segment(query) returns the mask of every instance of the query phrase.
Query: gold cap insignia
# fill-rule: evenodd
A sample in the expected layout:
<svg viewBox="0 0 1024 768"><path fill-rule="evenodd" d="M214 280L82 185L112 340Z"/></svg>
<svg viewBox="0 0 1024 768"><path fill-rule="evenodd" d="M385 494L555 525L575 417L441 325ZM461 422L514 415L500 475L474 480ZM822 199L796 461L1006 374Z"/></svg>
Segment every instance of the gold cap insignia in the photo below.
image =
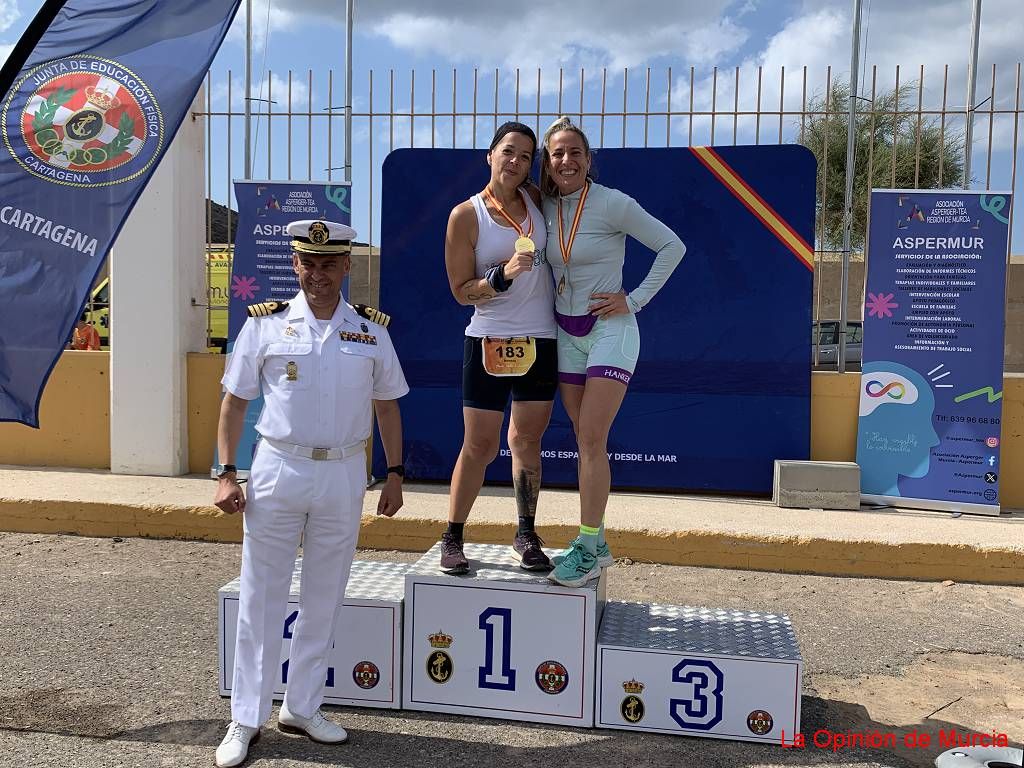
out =
<svg viewBox="0 0 1024 768"><path fill-rule="evenodd" d="M320 221L315 221L309 226L308 233L308 237L311 243L315 245L324 245L329 239L329 229L326 224Z"/></svg>

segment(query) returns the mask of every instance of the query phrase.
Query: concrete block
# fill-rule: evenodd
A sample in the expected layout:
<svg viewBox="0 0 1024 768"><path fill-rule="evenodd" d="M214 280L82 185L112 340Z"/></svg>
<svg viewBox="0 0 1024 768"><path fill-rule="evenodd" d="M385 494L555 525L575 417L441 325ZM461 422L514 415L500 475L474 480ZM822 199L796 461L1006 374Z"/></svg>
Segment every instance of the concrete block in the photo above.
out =
<svg viewBox="0 0 1024 768"><path fill-rule="evenodd" d="M776 460L774 466L773 501L778 507L797 508L815 508L849 510L860 509L860 467L854 462L802 461Z"/></svg>

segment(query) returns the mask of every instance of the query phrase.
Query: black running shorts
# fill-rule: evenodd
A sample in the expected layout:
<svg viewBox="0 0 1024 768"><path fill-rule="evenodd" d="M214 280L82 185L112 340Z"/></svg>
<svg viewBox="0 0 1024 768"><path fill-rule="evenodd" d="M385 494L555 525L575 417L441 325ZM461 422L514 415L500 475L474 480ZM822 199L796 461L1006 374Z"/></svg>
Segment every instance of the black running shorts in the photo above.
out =
<svg viewBox="0 0 1024 768"><path fill-rule="evenodd" d="M466 407L497 411L504 411L507 406L510 393L513 401L553 401L557 388L557 343L555 339L536 338L536 360L528 372L520 376L493 376L484 369L481 339L467 336L464 343L463 388L463 405Z"/></svg>

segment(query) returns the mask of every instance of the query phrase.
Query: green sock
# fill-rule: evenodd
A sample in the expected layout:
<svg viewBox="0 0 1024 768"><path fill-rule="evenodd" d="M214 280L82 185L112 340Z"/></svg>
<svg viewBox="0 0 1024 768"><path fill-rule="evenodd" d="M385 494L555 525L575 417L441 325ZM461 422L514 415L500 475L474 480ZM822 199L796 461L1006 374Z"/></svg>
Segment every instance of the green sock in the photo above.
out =
<svg viewBox="0 0 1024 768"><path fill-rule="evenodd" d="M601 523L598 529L597 538L597 542L598 546L606 545L605 530L605 523L603 515Z"/></svg>
<svg viewBox="0 0 1024 768"><path fill-rule="evenodd" d="M581 524L580 528L579 539L589 553L596 556L598 543L598 537L600 529Z"/></svg>

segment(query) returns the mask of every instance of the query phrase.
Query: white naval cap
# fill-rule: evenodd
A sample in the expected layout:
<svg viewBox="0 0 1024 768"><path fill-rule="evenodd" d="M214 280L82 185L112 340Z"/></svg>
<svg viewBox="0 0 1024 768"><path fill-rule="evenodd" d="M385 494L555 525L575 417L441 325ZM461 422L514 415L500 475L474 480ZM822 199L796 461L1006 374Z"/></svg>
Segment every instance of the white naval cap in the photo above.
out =
<svg viewBox="0 0 1024 768"><path fill-rule="evenodd" d="M348 225L324 220L300 220L288 224L287 233L292 237L291 246L294 251L312 254L348 254L351 250L351 242L356 238L356 231Z"/></svg>

